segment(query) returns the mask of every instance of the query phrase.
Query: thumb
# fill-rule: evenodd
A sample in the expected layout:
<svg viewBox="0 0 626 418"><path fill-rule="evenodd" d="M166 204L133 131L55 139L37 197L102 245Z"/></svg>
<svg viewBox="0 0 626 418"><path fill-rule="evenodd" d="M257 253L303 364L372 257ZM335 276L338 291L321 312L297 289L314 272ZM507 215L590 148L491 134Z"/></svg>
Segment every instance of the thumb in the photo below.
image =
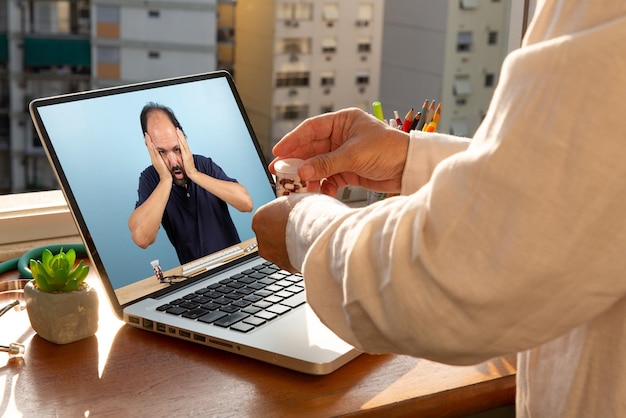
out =
<svg viewBox="0 0 626 418"><path fill-rule="evenodd" d="M298 171L300 178L306 181L315 181L330 177L335 174L343 172L347 169L342 162L341 153L338 151L337 151L315 156L306 160L299 166Z"/></svg>

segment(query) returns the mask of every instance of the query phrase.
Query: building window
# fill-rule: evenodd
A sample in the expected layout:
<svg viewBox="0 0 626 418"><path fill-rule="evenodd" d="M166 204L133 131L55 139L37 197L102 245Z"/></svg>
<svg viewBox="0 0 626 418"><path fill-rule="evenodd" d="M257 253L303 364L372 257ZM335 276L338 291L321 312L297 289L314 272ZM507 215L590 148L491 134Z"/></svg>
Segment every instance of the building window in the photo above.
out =
<svg viewBox="0 0 626 418"><path fill-rule="evenodd" d="M334 106L331 104L322 104L320 107L320 112L321 114L325 113L329 113L334 111Z"/></svg>
<svg viewBox="0 0 626 418"><path fill-rule="evenodd" d="M356 79L356 84L359 86L366 86L369 84L370 78L369 73L365 72L360 72L362 73L357 74Z"/></svg>
<svg viewBox="0 0 626 418"><path fill-rule="evenodd" d="M334 86L335 82L335 73L332 71L326 71L321 73L320 81L322 87L330 87Z"/></svg>
<svg viewBox="0 0 626 418"><path fill-rule="evenodd" d="M369 25L372 19L373 15L373 4L369 3L361 3L358 7L357 14L357 18L356 25L365 27Z"/></svg>
<svg viewBox="0 0 626 418"><path fill-rule="evenodd" d="M323 5L322 14L322 19L329 25L331 25L339 19L339 8L338 3L327 3Z"/></svg>
<svg viewBox="0 0 626 418"><path fill-rule="evenodd" d="M97 46L97 58L98 62L103 63L120 63L120 51L119 47L105 46Z"/></svg>
<svg viewBox="0 0 626 418"><path fill-rule="evenodd" d="M308 106L306 105L287 104L287 105L278 106L276 109L277 119L281 120L290 121L300 121L306 119L308 116Z"/></svg>
<svg viewBox="0 0 626 418"><path fill-rule="evenodd" d="M460 9L464 10L468 10L477 9L478 7L478 0L460 0L459 3Z"/></svg>
<svg viewBox="0 0 626 418"><path fill-rule="evenodd" d="M321 45L322 43L322 53L327 54L336 53L337 51L337 41L335 37L324 37L326 38L322 38Z"/></svg>
<svg viewBox="0 0 626 418"><path fill-rule="evenodd" d="M467 52L472 50L473 36L472 32L463 31L458 33L457 38L457 52Z"/></svg>
<svg viewBox="0 0 626 418"><path fill-rule="evenodd" d="M278 39L276 49L278 54L310 54L311 50L311 38L285 38L283 39Z"/></svg>
<svg viewBox="0 0 626 418"><path fill-rule="evenodd" d="M367 37L361 37L358 39L357 50L360 53L370 53L371 51L371 38Z"/></svg>
<svg viewBox="0 0 626 418"><path fill-rule="evenodd" d="M313 5L307 2L294 3L294 18L299 21L308 21L312 19L312 15Z"/></svg>
<svg viewBox="0 0 626 418"><path fill-rule="evenodd" d="M484 83L485 87L493 87L495 83L495 75L492 73L486 73L485 76Z"/></svg>
<svg viewBox="0 0 626 418"><path fill-rule="evenodd" d="M97 18L97 22L108 23L120 23L120 6L112 6L98 5L96 11Z"/></svg>
<svg viewBox="0 0 626 418"><path fill-rule="evenodd" d="M450 134L458 136L468 137L469 131L467 124L465 120L453 120L451 123L450 130Z"/></svg>
<svg viewBox="0 0 626 418"><path fill-rule="evenodd" d="M491 45L496 45L498 42L498 32L496 31L489 31L488 34L488 44Z"/></svg>
<svg viewBox="0 0 626 418"><path fill-rule="evenodd" d="M307 21L312 19L312 14L313 4L306 2L301 2L297 3L278 3L276 9L276 19L285 21L285 23L291 26L297 26L297 21Z"/></svg>
<svg viewBox="0 0 626 418"><path fill-rule="evenodd" d="M471 94L471 84L468 77L459 77L455 79L453 86L453 96L467 96Z"/></svg>
<svg viewBox="0 0 626 418"><path fill-rule="evenodd" d="M309 72L295 71L277 72L276 81L276 87L309 87L309 80L310 76Z"/></svg>

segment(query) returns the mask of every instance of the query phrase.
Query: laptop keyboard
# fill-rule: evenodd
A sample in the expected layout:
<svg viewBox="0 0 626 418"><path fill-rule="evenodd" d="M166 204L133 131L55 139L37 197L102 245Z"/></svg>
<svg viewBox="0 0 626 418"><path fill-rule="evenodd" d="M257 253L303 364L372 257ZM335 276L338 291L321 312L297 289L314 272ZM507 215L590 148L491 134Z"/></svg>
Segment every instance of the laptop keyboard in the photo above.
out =
<svg viewBox="0 0 626 418"><path fill-rule="evenodd" d="M191 319L242 332L248 332L280 316L305 303L305 296L303 278L301 274L292 274L269 262L264 262L247 270L157 307L157 310Z"/></svg>

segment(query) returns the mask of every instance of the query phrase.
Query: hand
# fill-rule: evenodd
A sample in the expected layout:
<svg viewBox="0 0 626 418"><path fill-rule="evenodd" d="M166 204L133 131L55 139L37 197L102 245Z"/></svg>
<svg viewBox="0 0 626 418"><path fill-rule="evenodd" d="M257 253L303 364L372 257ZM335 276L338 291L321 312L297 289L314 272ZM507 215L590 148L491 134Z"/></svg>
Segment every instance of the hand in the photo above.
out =
<svg viewBox="0 0 626 418"><path fill-rule="evenodd" d="M274 146L273 153L277 158L270 163L270 171L274 172L273 165L278 159L291 158L300 158L305 160L299 168L299 176L306 181L308 191L314 191L318 189L323 193L333 196L337 195L339 188L349 185L360 186L370 190L399 193L408 148L409 136L403 131L389 127L374 117L357 108L351 108L321 115L305 120L295 129L286 135Z"/></svg>
<svg viewBox="0 0 626 418"><path fill-rule="evenodd" d="M193 155L190 150L187 140L184 134L180 128L176 128L176 132L181 153L183 163L183 167L185 172L190 179L194 180L194 176L198 173L193 159Z"/></svg>
<svg viewBox="0 0 626 418"><path fill-rule="evenodd" d="M172 181L172 175L165 162L159 153L156 149L154 144L149 134L146 132L144 136L145 140L145 144L148 150L152 164L157 171L160 177L161 181Z"/></svg>
<svg viewBox="0 0 626 418"><path fill-rule="evenodd" d="M257 210L252 219L252 228L256 235L259 255L283 269L293 273L297 271L290 262L286 246L285 233L289 215L291 211L297 202L306 196L306 194L292 194L294 195L280 197L262 206Z"/></svg>

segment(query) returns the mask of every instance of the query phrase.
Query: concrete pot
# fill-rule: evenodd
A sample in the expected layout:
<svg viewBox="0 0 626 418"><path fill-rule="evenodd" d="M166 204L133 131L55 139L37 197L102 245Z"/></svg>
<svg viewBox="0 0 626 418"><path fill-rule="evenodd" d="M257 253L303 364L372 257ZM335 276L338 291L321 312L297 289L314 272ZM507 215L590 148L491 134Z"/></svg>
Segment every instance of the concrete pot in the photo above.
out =
<svg viewBox="0 0 626 418"><path fill-rule="evenodd" d="M51 293L43 292L35 287L34 281L30 281L24 288L25 303L32 328L36 331L39 336L48 341L58 344L66 344L95 335L98 328L98 307L99 303L96 291L90 285L86 289L64 293Z"/></svg>

